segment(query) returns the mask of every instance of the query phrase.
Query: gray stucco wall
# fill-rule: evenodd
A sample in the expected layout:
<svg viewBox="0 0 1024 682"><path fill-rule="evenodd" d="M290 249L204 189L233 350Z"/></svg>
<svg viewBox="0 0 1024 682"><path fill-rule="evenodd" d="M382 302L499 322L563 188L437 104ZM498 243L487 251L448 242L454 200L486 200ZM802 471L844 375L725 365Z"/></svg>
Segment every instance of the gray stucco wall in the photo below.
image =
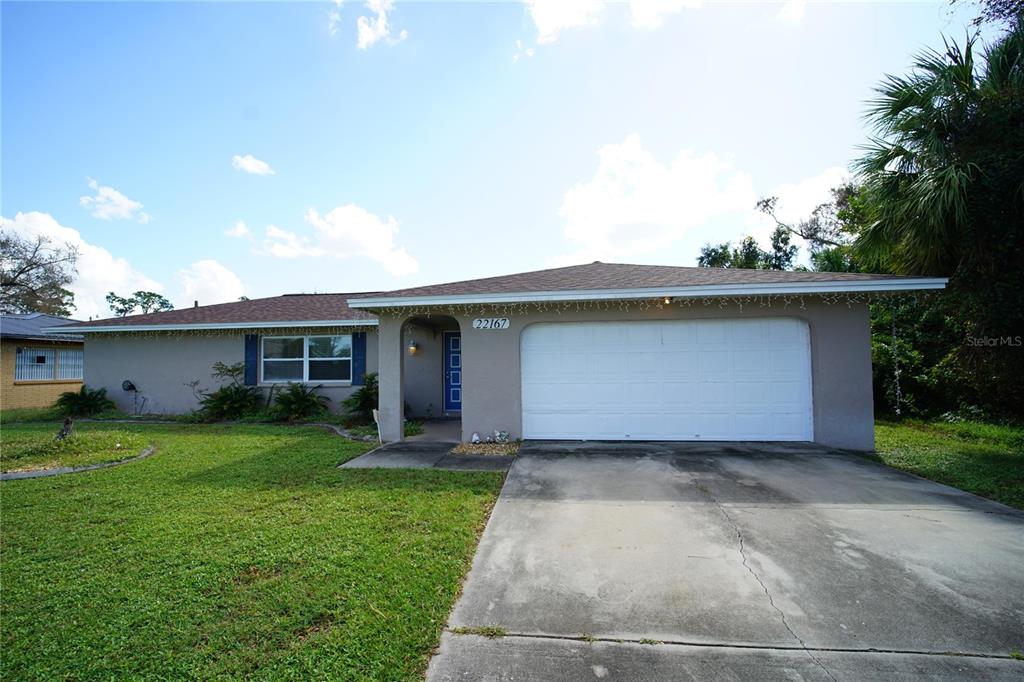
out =
<svg viewBox="0 0 1024 682"><path fill-rule="evenodd" d="M144 412L156 414L184 414L198 407L193 390L184 384L198 379L200 388L208 390L216 388L220 383L211 376L211 366L218 361L228 364L244 361L244 338L242 334L231 334L204 336L135 336L112 334L88 334L85 343L85 384L92 388L106 387L109 396L121 410L131 413L134 409L133 394L123 391L121 384L127 378L137 386L140 399L146 397ZM330 399L329 407L332 412L338 412L341 401L359 387L341 386L326 386L319 392ZM367 372L377 371L378 345L375 332L367 332Z"/></svg>
<svg viewBox="0 0 1024 682"><path fill-rule="evenodd" d="M646 310L594 310L579 312L533 312L523 315L496 315L509 317L511 323L507 331L472 330L472 316L457 316L462 331L463 389L462 431L464 441L475 431L484 434L499 429L508 430L514 438L521 435L520 341L523 330L531 324L542 322L603 321L779 317L792 317L806 321L810 329L814 431L815 441L824 445L868 451L874 447L869 318L866 304L827 303L808 298L804 310L797 303L785 308L782 303L773 303L772 307L746 306L741 313L734 303L721 309L716 301L707 306L697 302L688 307L671 306ZM387 440L400 440L401 414L394 407L401 404L402 385L396 378L403 363L400 342L401 319L382 314L380 322L381 346L381 398L382 432Z"/></svg>

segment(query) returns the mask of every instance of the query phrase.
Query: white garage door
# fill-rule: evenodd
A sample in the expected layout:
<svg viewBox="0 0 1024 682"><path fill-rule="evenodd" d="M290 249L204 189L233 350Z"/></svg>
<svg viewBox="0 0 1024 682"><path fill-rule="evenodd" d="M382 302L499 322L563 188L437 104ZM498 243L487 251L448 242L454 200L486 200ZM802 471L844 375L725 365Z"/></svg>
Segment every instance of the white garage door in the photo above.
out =
<svg viewBox="0 0 1024 682"><path fill-rule="evenodd" d="M524 332L521 341L523 434L528 439L652 440L739 440L812 441L811 369L808 330L804 321L788 318L768 319L606 323L560 323L531 325Z"/></svg>

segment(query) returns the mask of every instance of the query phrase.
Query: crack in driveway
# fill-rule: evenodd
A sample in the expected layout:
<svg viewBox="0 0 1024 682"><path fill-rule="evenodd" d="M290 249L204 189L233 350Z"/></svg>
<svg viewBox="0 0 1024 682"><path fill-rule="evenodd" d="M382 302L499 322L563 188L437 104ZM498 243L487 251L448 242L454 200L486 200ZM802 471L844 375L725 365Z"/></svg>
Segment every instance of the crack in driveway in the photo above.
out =
<svg viewBox="0 0 1024 682"><path fill-rule="evenodd" d="M785 613L775 602L770 590L759 575L748 563L744 537L738 525L723 506L706 487L698 483L696 487L720 512L734 532L738 541L738 549L743 566L758 583L766 596L772 608L779 614L782 624L794 639L799 643L801 648L808 656L833 682L837 682L835 678L822 662L814 655L804 641L794 630L789 623Z"/></svg>

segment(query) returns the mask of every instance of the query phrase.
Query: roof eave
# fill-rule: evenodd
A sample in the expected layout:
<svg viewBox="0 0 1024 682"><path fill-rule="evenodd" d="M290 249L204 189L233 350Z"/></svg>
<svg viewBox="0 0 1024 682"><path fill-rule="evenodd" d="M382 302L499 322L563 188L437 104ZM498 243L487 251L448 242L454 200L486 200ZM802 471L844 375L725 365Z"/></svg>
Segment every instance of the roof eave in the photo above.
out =
<svg viewBox="0 0 1024 682"><path fill-rule="evenodd" d="M906 278L820 282L739 284L727 284L674 287L548 291L540 292L520 292L426 296L377 297L347 300L349 307L355 309L373 309L393 307L532 303L578 301L647 299L664 297L681 298L774 295L822 295L852 293L895 292L944 289L949 278Z"/></svg>
<svg viewBox="0 0 1024 682"><path fill-rule="evenodd" d="M114 332L175 331L233 330L248 329L303 328L377 326L378 322L375 318L365 320L332 320L255 322L223 323L169 324L115 325L99 325L75 327L75 331L81 333ZM43 332L50 333L52 329L60 328L44 328Z"/></svg>

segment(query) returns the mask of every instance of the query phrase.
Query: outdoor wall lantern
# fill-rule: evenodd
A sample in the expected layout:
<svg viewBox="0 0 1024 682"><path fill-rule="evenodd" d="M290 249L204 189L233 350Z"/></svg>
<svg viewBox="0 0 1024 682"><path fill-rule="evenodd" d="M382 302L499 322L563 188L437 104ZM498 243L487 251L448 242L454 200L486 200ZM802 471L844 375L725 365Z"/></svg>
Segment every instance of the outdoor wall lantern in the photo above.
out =
<svg viewBox="0 0 1024 682"><path fill-rule="evenodd" d="M410 355L415 355L420 347L415 340L409 342L408 347L408 351Z"/></svg>

